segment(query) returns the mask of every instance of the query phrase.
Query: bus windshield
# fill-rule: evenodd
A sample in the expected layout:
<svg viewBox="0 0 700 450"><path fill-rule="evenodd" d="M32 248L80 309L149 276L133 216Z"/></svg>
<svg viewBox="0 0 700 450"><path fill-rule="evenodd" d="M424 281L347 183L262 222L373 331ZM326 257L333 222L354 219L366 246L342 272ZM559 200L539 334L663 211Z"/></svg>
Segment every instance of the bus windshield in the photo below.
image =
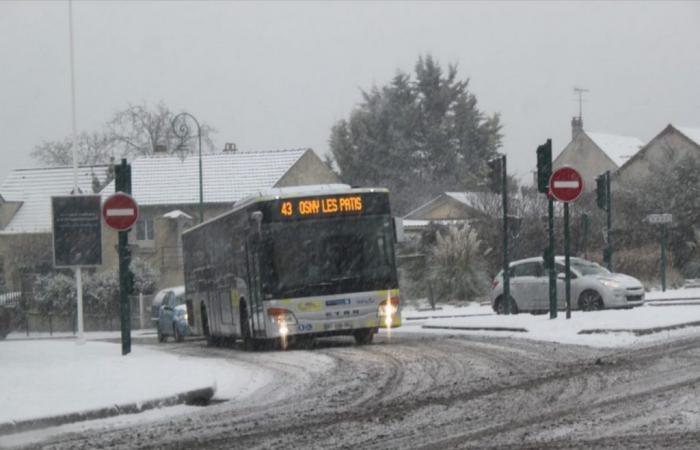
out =
<svg viewBox="0 0 700 450"><path fill-rule="evenodd" d="M264 240L261 258L262 286L264 298L269 299L290 298L317 295L329 295L342 293L397 288L393 244L393 230L391 218L387 216L373 216L330 220L302 221L270 224Z"/></svg>

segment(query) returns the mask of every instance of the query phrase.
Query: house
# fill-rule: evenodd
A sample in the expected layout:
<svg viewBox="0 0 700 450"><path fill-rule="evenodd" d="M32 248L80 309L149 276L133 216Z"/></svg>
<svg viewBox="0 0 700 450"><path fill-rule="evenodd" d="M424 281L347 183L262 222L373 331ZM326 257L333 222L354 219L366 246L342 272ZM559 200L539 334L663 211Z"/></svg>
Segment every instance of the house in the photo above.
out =
<svg viewBox="0 0 700 450"><path fill-rule="evenodd" d="M566 166L572 166L580 173L584 181L584 191L591 192L595 189L595 178L605 171L615 172L640 150L643 145L642 141L638 138L595 132L591 132L583 130L583 121L581 117L574 117L571 122L572 128L572 139L553 161L553 170Z"/></svg>
<svg viewBox="0 0 700 450"><path fill-rule="evenodd" d="M199 159L195 154L182 158L165 154L131 160L132 195L140 206L139 220L128 236L133 256L144 259L160 272L159 287L183 284L182 264L181 235L184 229L199 222ZM50 200L52 196L70 194L73 187L73 168L56 168L28 169L13 170L0 187L0 281L9 290L21 290L20 273L52 265L52 238ZM339 179L310 148L289 150L249 152L228 151L223 153L202 155L203 215L205 220L230 209L234 203L256 192L270 188L312 184L338 183ZM78 184L82 192L98 192L105 198L114 192L114 181L105 186L111 166L79 167ZM103 226L103 265L96 270L114 270L118 267L117 244L117 232ZM30 258L25 250L27 242L32 242L35 255Z"/></svg>
<svg viewBox="0 0 700 450"><path fill-rule="evenodd" d="M658 164L667 166L679 161L687 156L693 156L700 159L700 128L680 127L669 124L647 144L632 157L618 170L614 179L614 184L620 183L625 184L645 179L651 175L651 170L654 165Z"/></svg>
<svg viewBox="0 0 700 450"><path fill-rule="evenodd" d="M488 216L497 215L501 207L500 196L489 192L444 192L405 215L403 221L405 232L410 235L418 233L432 221L445 224L459 224Z"/></svg>

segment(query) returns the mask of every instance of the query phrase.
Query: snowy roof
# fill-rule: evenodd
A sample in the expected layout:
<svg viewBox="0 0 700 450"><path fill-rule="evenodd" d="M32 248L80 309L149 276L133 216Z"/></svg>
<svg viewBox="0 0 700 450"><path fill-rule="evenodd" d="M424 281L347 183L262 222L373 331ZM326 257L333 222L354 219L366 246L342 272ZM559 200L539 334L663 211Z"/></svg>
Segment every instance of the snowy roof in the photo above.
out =
<svg viewBox="0 0 700 450"><path fill-rule="evenodd" d="M181 218L188 219L192 219L192 216L178 209L171 211L163 215L164 218L173 219L177 219Z"/></svg>
<svg viewBox="0 0 700 450"><path fill-rule="evenodd" d="M12 202L21 202L21 206L7 225L0 233L38 233L51 232L51 196L70 195L73 188L73 167L60 167L54 168L18 169L11 171L0 187L0 192L5 201ZM81 191L86 194L93 194L92 186L93 176L104 182L108 165L78 167L78 185Z"/></svg>
<svg viewBox="0 0 700 450"><path fill-rule="evenodd" d="M688 138L693 141L698 145L700 145L700 128L682 127L674 127Z"/></svg>
<svg viewBox="0 0 700 450"><path fill-rule="evenodd" d="M620 167L630 158L639 151L644 144L641 140L635 137L622 136L595 132L590 132L586 131L586 135L619 167Z"/></svg>
<svg viewBox="0 0 700 450"><path fill-rule="evenodd" d="M445 192L445 196L446 195L461 203L472 208L478 208L482 205L484 197L500 198L495 193L489 192Z"/></svg>
<svg viewBox="0 0 700 450"><path fill-rule="evenodd" d="M451 199L465 205L469 208L477 210L481 210L485 201L488 202L492 199L500 201L500 196L491 192L445 192L411 211L404 216L404 220L414 217L426 211L429 211L437 205L439 205L441 200L446 199Z"/></svg>
<svg viewBox="0 0 700 450"><path fill-rule="evenodd" d="M286 150L257 152L242 152L202 155L203 198L205 203L232 203L259 191L273 187L291 168L309 149ZM199 202L199 161L197 155L190 155L182 159L176 156L158 156L138 158L131 162L132 188L132 195L140 206L175 204L195 204ZM110 183L102 192L107 193L114 192L114 184Z"/></svg>

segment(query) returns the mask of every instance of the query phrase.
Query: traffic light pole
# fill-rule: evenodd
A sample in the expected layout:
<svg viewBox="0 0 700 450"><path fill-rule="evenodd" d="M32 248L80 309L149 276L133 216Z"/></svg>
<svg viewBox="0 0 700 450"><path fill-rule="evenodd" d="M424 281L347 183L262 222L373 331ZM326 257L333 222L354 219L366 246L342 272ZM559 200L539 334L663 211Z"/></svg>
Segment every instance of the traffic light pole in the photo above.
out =
<svg viewBox="0 0 700 450"><path fill-rule="evenodd" d="M130 252L128 246L128 235L129 231L118 231L119 280L119 292L120 312L122 355L126 355L131 352L131 311L129 299L130 271ZM115 167L115 190L131 194L131 167L127 164L126 159L122 159L120 165Z"/></svg>
<svg viewBox="0 0 700 450"><path fill-rule="evenodd" d="M606 207L607 216L606 220L607 236L606 250L604 256L606 265L609 271L613 272L613 265L612 261L613 253L612 234L611 231L612 225L611 202L611 186L610 173L608 170L605 175L605 183Z"/></svg>
<svg viewBox="0 0 700 450"><path fill-rule="evenodd" d="M503 216L503 284L503 297L505 302L505 306L504 310L505 314L510 314L511 310L509 276L509 261L508 246L509 244L508 233L507 182L506 155L502 155L502 171L501 190L502 194Z"/></svg>

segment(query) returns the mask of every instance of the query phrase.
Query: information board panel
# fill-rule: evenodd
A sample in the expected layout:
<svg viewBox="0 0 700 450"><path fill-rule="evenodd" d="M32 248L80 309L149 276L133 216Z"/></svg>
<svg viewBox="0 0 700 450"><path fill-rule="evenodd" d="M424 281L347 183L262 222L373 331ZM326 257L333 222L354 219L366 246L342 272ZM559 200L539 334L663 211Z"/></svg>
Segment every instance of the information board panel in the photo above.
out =
<svg viewBox="0 0 700 450"><path fill-rule="evenodd" d="M73 195L52 197L53 248L54 252L54 266L58 268L63 267L88 266L102 265L101 218L101 197L97 195Z"/></svg>

